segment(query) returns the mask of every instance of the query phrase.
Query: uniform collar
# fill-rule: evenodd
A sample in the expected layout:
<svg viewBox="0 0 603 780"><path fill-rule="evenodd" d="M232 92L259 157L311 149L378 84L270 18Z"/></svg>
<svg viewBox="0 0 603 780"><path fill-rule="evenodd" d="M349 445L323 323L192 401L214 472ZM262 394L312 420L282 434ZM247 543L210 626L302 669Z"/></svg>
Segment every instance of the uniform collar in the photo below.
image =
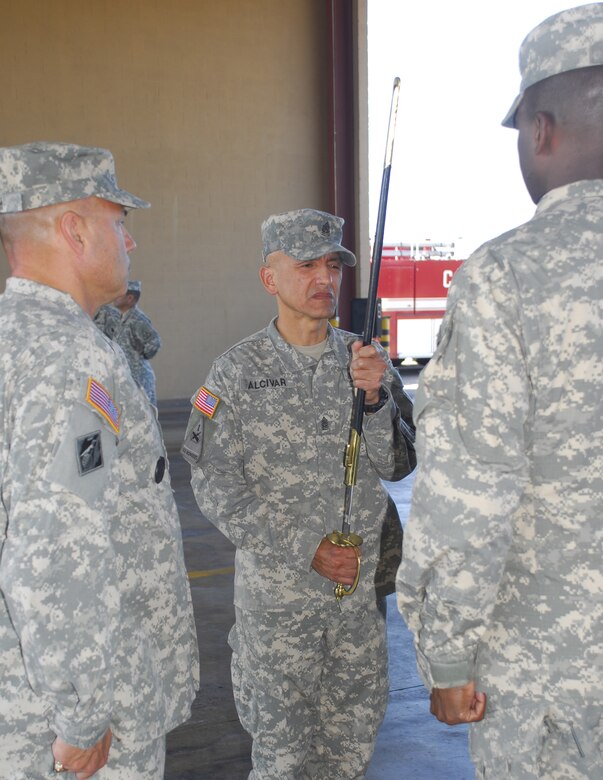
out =
<svg viewBox="0 0 603 780"><path fill-rule="evenodd" d="M276 316L267 327L268 336L279 358L290 371L304 371L311 367L315 367L316 363L313 359L300 353L296 349L283 339L276 326ZM334 328L328 323L327 328L327 345L319 363L333 352L342 369L346 371L349 360L349 354L344 340L336 337Z"/></svg>
<svg viewBox="0 0 603 780"><path fill-rule="evenodd" d="M583 180L574 182L552 189L543 196L538 203L535 214L540 214L570 200L582 200L588 198L599 198L603 197L603 180L599 179Z"/></svg>
<svg viewBox="0 0 603 780"><path fill-rule="evenodd" d="M62 308L68 310L72 313L89 319L88 315L74 299L68 293L41 283L31 280L19 277L9 277L6 281L6 292L15 295L21 295L56 304Z"/></svg>

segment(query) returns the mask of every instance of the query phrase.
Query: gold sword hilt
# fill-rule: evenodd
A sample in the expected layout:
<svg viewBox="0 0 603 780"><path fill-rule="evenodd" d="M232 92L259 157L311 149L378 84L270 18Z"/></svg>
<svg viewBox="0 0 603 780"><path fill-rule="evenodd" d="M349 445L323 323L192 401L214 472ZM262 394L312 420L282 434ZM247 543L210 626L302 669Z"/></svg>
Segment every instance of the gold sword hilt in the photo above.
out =
<svg viewBox="0 0 603 780"><path fill-rule="evenodd" d="M344 484L347 486L354 486L357 481L357 475L359 459L360 445L360 436L355 428L351 428L348 441L344 454L344 466L345 470L344 477Z"/></svg>
<svg viewBox="0 0 603 780"><path fill-rule="evenodd" d="M356 574L354 581L349 587L337 582L333 591L338 602L345 596L352 595L356 589L360 578L360 561L361 563L360 547L363 541L362 537L354 533L344 534L342 532L334 531L326 536L327 540L336 546L344 548L352 548L356 554L357 562Z"/></svg>

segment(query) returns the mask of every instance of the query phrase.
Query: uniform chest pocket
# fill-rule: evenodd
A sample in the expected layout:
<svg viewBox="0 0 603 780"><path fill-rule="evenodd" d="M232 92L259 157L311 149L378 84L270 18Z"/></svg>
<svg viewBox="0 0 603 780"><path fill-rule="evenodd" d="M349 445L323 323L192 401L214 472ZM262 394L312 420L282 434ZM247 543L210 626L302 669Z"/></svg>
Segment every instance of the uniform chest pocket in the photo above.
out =
<svg viewBox="0 0 603 780"><path fill-rule="evenodd" d="M255 394L242 400L241 419L245 456L247 462L263 463L267 465L288 463L297 464L305 462L314 456L311 444L314 429L312 423L308 418L308 411L298 393L280 390L273 392L267 392L260 395Z"/></svg>

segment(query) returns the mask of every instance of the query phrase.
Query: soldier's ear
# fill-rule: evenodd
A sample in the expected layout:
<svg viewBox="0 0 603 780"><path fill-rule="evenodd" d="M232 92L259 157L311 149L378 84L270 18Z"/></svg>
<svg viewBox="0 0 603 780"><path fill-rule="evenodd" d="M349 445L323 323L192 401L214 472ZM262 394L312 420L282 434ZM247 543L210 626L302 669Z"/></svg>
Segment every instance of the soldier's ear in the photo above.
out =
<svg viewBox="0 0 603 780"><path fill-rule="evenodd" d="M533 134L535 154L548 155L554 150L557 137L556 129L557 127L554 116L548 112L540 111L536 113L533 122Z"/></svg>
<svg viewBox="0 0 603 780"><path fill-rule="evenodd" d="M85 247L84 234L84 219L74 211L69 210L63 213L59 219L59 229L62 236L74 253L79 256L83 255Z"/></svg>
<svg viewBox="0 0 603 780"><path fill-rule="evenodd" d="M276 295L278 291L276 280L276 275L275 268L268 264L261 266L259 273L262 283L267 292L272 295Z"/></svg>

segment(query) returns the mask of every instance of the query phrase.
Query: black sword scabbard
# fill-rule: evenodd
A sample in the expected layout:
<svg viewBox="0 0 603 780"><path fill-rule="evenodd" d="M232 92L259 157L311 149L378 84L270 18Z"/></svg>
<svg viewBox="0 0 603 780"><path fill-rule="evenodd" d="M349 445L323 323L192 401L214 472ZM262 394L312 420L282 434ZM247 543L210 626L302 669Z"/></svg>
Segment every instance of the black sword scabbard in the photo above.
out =
<svg viewBox="0 0 603 780"><path fill-rule="evenodd" d="M363 335L363 345L371 344L375 333L377 306L377 293L381 261L393 150L400 86L400 79L396 78L394 82L389 121L384 165L370 275ZM365 390L356 389L353 403L349 436L344 455L344 483L346 488L344 500L344 510L342 526L342 532L345 536L350 533L353 497L353 489L357 482L357 476L364 409Z"/></svg>

